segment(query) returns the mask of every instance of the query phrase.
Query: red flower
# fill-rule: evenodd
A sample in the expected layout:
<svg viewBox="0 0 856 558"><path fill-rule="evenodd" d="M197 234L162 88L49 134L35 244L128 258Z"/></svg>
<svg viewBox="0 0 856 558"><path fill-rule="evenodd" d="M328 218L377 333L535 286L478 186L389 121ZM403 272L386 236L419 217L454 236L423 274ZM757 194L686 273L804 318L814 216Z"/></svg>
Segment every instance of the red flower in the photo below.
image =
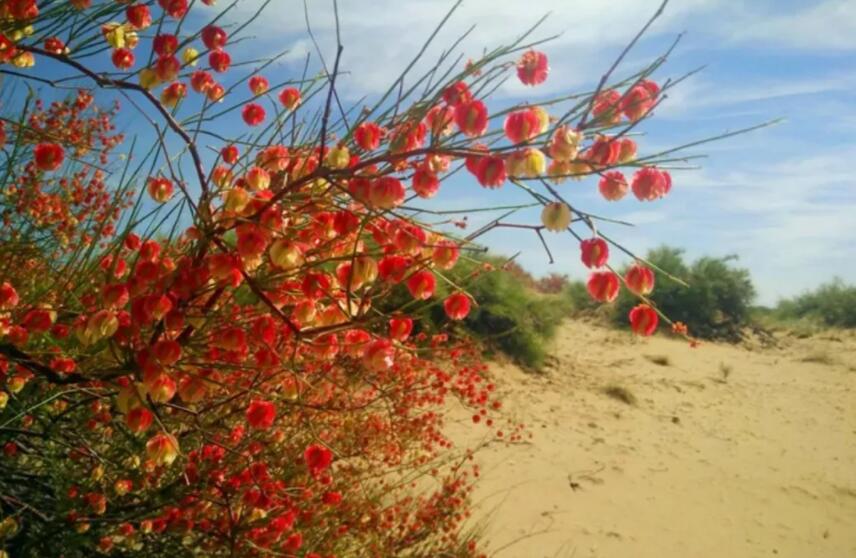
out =
<svg viewBox="0 0 856 558"><path fill-rule="evenodd" d="M163 203L169 200L173 194L173 185L171 181L162 177L150 178L147 184L147 190L151 198L159 203Z"/></svg>
<svg viewBox="0 0 856 558"><path fill-rule="evenodd" d="M126 417L126 424L131 431L135 433L145 432L149 428L153 421L153 413L144 407L136 407L129 410Z"/></svg>
<svg viewBox="0 0 856 558"><path fill-rule="evenodd" d="M632 161L636 158L637 148L636 142L632 139L627 137L618 139L619 147L619 152L618 163L626 163Z"/></svg>
<svg viewBox="0 0 856 558"><path fill-rule="evenodd" d="M17 292L11 284L7 282L3 282L0 286L0 310L8 310L18 305L20 299Z"/></svg>
<svg viewBox="0 0 856 558"><path fill-rule="evenodd" d="M248 85L251 92L255 95L261 95L268 91L269 87L269 81L265 77L261 76L252 76L249 80Z"/></svg>
<svg viewBox="0 0 856 558"><path fill-rule="evenodd" d="M20 325L28 331L32 333L42 333L48 331L51 327L55 316L48 310L44 309L31 309L22 317Z"/></svg>
<svg viewBox="0 0 856 558"><path fill-rule="evenodd" d="M609 254L608 244L602 238L593 238L584 240L580 242L581 254L581 259L586 267L591 268L601 267L606 264Z"/></svg>
<svg viewBox="0 0 856 558"><path fill-rule="evenodd" d="M671 190L671 178L668 172L657 169L653 167L645 167L635 172L632 180L631 187L635 196L641 201L652 201L664 197Z"/></svg>
<svg viewBox="0 0 856 558"><path fill-rule="evenodd" d="M587 289L591 297L596 300L602 302L612 302L618 295L620 288L620 282L619 278L615 273L606 271L592 273L587 283Z"/></svg>
<svg viewBox="0 0 856 558"><path fill-rule="evenodd" d="M331 465L333 458L333 453L327 448L319 444L312 444L306 448L304 455L304 459L309 470L313 476L317 476Z"/></svg>
<svg viewBox="0 0 856 558"><path fill-rule="evenodd" d="M173 82L162 91L160 98L162 104L169 108L175 108L182 99L186 97L187 91L186 85L181 82Z"/></svg>
<svg viewBox="0 0 856 558"><path fill-rule="evenodd" d="M264 121L266 115L263 107L256 103L247 103L242 110L242 117L246 124L250 126L256 126L260 124Z"/></svg>
<svg viewBox="0 0 856 558"><path fill-rule="evenodd" d="M391 255L381 259L378 265L378 273L380 278L385 281L393 283L398 283L402 281L409 265L409 260L403 256Z"/></svg>
<svg viewBox="0 0 856 558"><path fill-rule="evenodd" d="M385 339L378 339L367 346L362 361L365 366L370 370L377 372L382 372L391 369L395 362L395 349L389 340Z"/></svg>
<svg viewBox="0 0 856 558"><path fill-rule="evenodd" d="M649 336L653 334L657 327L659 321L659 317L656 311L650 306L646 304L639 304L629 312L629 319L632 331L638 335Z"/></svg>
<svg viewBox="0 0 856 558"><path fill-rule="evenodd" d="M55 171L62 165L64 158L64 150L60 145L53 143L40 143L34 147L34 159L36 167L40 170L45 171Z"/></svg>
<svg viewBox="0 0 856 558"><path fill-rule="evenodd" d="M622 100L621 94L617 91L613 90L606 90L598 94L594 101L592 112L596 119L603 124L617 124L621 118L621 110L619 106Z"/></svg>
<svg viewBox="0 0 856 558"><path fill-rule="evenodd" d="M204 71L196 71L191 74L190 79L191 87L198 93L204 93L215 84L215 81L209 72Z"/></svg>
<svg viewBox="0 0 856 558"><path fill-rule="evenodd" d="M287 87L280 92L279 99L282 105L288 110L292 111L301 103L301 95L299 90L294 87Z"/></svg>
<svg viewBox="0 0 856 558"><path fill-rule="evenodd" d="M449 135L452 131L452 125L454 121L455 110L452 106L436 105L430 109L424 118L432 134L437 137Z"/></svg>
<svg viewBox="0 0 856 558"><path fill-rule="evenodd" d="M626 194L629 188L626 180L623 174L618 171L608 171L603 174L599 182L598 187L601 194L606 200L615 201L622 199Z"/></svg>
<svg viewBox="0 0 856 558"><path fill-rule="evenodd" d="M436 279L433 273L427 270L421 270L411 275L407 282L407 287L412 296L416 299L421 300L426 300L433 296L436 285Z"/></svg>
<svg viewBox="0 0 856 558"><path fill-rule="evenodd" d="M630 89L621 100L621 106L620 110L632 121L636 121L648 113L655 103L660 90L659 86L651 80L642 80L641 82Z"/></svg>
<svg viewBox="0 0 856 558"><path fill-rule="evenodd" d="M435 174L423 169L419 169L413 174L412 187L415 193L423 198L431 198L436 194L439 189L439 180Z"/></svg>
<svg viewBox="0 0 856 558"><path fill-rule="evenodd" d="M161 432L150 438L146 444L146 450L148 457L158 465L169 465L177 458L179 451L179 444L177 439L169 433Z"/></svg>
<svg viewBox="0 0 856 558"><path fill-rule="evenodd" d="M19 20L30 19L35 18L40 14L35 0L16 0L3 4L8 4L3 7L8 10L14 20Z"/></svg>
<svg viewBox="0 0 856 558"><path fill-rule="evenodd" d="M246 410L246 419L248 424L254 429L265 430L269 428L273 425L276 415L276 407L272 402L261 400L252 400Z"/></svg>
<svg viewBox="0 0 856 558"><path fill-rule="evenodd" d="M463 293L456 293L449 296L444 302L444 310L448 317L453 320L463 320L469 314L471 307L471 302L469 297Z"/></svg>
<svg viewBox="0 0 856 558"><path fill-rule="evenodd" d="M172 34L158 34L153 38L152 48L159 57L171 56L178 50L178 40L176 36Z"/></svg>
<svg viewBox="0 0 856 558"><path fill-rule="evenodd" d="M201 33L201 39L205 46L210 50L218 50L223 48L226 44L228 39L228 35L222 28L212 25L204 27Z"/></svg>
<svg viewBox="0 0 856 558"><path fill-rule="evenodd" d="M536 136L540 133L541 123L539 116L533 109L526 109L525 110L515 111L511 113L506 117L504 125L505 135L514 143L521 143L529 140Z"/></svg>
<svg viewBox="0 0 856 558"><path fill-rule="evenodd" d="M655 277L653 272L650 268L637 264L635 264L629 268L625 274L625 282L630 290L637 295L646 295L653 291L655 281Z"/></svg>
<svg viewBox="0 0 856 558"><path fill-rule="evenodd" d="M378 124L371 122L365 122L358 125L354 131L354 139L357 145L362 149L367 151L371 151L375 149L379 146L383 134L383 130Z"/></svg>
<svg viewBox="0 0 856 558"><path fill-rule="evenodd" d="M391 209L403 203L406 192L404 187L398 179L391 177L382 177L371 182L370 188L368 193L369 201L372 205L382 209Z"/></svg>
<svg viewBox="0 0 856 558"><path fill-rule="evenodd" d="M458 259L460 254L460 250L458 246L454 241L447 239L443 239L438 242L434 248L431 256L432 260L437 267L446 270L450 269L454 266Z"/></svg>
<svg viewBox="0 0 856 558"><path fill-rule="evenodd" d="M532 50L530 50L523 54L517 63L517 74L521 82L525 85L533 86L542 83L546 80L549 70L547 57L544 53Z"/></svg>
<svg viewBox="0 0 856 558"><path fill-rule="evenodd" d="M163 365L169 365L173 364L179 360L182 352L179 343L173 340L164 339L155 343L155 344L152 348L152 355Z"/></svg>
<svg viewBox="0 0 856 558"><path fill-rule="evenodd" d="M44 40L44 47L46 51L56 54L64 54L66 51L66 47L62 40L56 37L50 37Z"/></svg>
<svg viewBox="0 0 856 558"><path fill-rule="evenodd" d="M162 56L156 61L154 69L156 75L159 80L163 82L175 80L178 76L181 68L181 64L178 59L173 56Z"/></svg>
<svg viewBox="0 0 856 558"><path fill-rule="evenodd" d="M501 186L507 178L507 174L505 161L501 157L493 156L484 156L479 158L476 168L476 177L481 185L488 188L497 188Z"/></svg>
<svg viewBox="0 0 856 558"><path fill-rule="evenodd" d="M446 103L451 106L454 106L460 103L465 103L472 100L472 95L466 83L462 81L458 81L445 89L443 93L443 98Z"/></svg>
<svg viewBox="0 0 856 558"><path fill-rule="evenodd" d="M112 62L117 69L130 69L135 64L135 57L132 51L127 48L119 48L114 50L111 56Z"/></svg>
<svg viewBox="0 0 856 558"><path fill-rule="evenodd" d="M614 165L618 162L621 151L621 145L618 141L614 141L613 138L606 136L599 136L584 154L584 159L600 166L610 166Z"/></svg>
<svg viewBox="0 0 856 558"><path fill-rule="evenodd" d="M150 26L152 22L152 18L148 6L141 4L137 4L126 7L126 17L131 25L138 30L144 29Z"/></svg>
<svg viewBox="0 0 856 558"><path fill-rule="evenodd" d="M188 10L188 4L187 0L157 0L160 6L167 14L176 19L184 17Z"/></svg>
<svg viewBox="0 0 856 558"><path fill-rule="evenodd" d="M323 494L322 499L323 503L330 506L334 506L339 504L342 500L342 496L340 492L331 491Z"/></svg>
<svg viewBox="0 0 856 558"><path fill-rule="evenodd" d="M480 136L486 131L488 124L488 114L486 106L481 100L469 100L471 101L461 102L455 106L454 120L456 124L462 133L470 137L476 137Z"/></svg>
<svg viewBox="0 0 856 558"><path fill-rule="evenodd" d="M232 165L236 164L239 157L239 149L234 145L230 145L225 147L221 151L221 156L226 163Z"/></svg>
<svg viewBox="0 0 856 558"><path fill-rule="evenodd" d="M406 318L391 318L389 321L389 325L390 337L398 341L404 341L409 337L413 327L413 320L405 317Z"/></svg>
<svg viewBox="0 0 856 558"><path fill-rule="evenodd" d="M209 64L216 72L221 73L227 71L231 64L231 57L226 51L220 50L210 52L209 57Z"/></svg>

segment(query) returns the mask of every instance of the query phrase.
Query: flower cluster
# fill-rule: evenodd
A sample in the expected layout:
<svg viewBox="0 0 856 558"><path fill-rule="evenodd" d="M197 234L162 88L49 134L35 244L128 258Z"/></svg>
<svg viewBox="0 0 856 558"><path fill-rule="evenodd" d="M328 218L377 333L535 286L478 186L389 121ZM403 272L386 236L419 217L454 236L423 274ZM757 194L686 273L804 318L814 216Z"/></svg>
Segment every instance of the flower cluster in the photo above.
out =
<svg viewBox="0 0 856 558"><path fill-rule="evenodd" d="M39 101L22 122L4 121L0 133L11 178L0 195L4 267L0 281L0 437L3 448L3 514L14 519L0 530L0 539L21 556L43 556L48 546L126 556L206 555L211 556L479 556L477 545L465 530L472 479L479 474L469 454L456 454L443 432L443 409L456 400L473 415L473 426L515 442L524 434L520 425L506 423L478 349L460 331L477 302L446 275L478 237L454 238L409 205L435 196L459 167L484 188L516 187L543 204L538 234L590 231L579 244L582 263L592 270L587 289L596 301L612 302L623 284L643 301L628 316L634 333L651 335L660 317L645 298L655 286L652 271L638 261L621 277L609 267L610 242L597 234L591 216L568 202L560 184L593 175L605 200L618 201L629 191L644 202L668 195L672 185L668 171L639 156L626 128L651 115L661 92L648 78L603 91L561 118L549 104L497 108L484 96L482 78L512 73L526 86L538 86L550 77L547 54L529 49L512 62L501 58L510 48L476 61L408 107L367 109L332 125L335 75L274 87L255 71L241 88L224 86L237 69L228 52L235 38L213 22L191 32L187 1L127 2L72 0L42 14L34 0L0 0L0 61L37 72L48 58L102 87L44 107ZM114 130L118 107L101 112L92 100L116 89L161 117L152 151L139 164L111 154L123 137ZM222 123L211 107L229 97L240 116L211 132L207 122ZM446 327L434 331L418 320L419 312L433 305L448 318ZM316 92L328 91L317 118L298 119ZM114 70L102 74L86 66L100 55ZM79 21L100 22L86 33L63 33ZM200 130L216 141L202 151ZM629 181L619 167L636 168Z"/></svg>

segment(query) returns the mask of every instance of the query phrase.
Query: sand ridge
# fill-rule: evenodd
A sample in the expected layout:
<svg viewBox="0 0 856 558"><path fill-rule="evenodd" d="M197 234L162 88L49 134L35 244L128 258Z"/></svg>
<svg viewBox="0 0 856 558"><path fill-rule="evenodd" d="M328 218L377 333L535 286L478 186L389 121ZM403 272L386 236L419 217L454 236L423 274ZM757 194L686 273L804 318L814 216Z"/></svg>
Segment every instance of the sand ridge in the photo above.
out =
<svg viewBox="0 0 856 558"><path fill-rule="evenodd" d="M831 333L806 339L779 336L775 347L763 347L759 341L735 345L707 343L693 350L686 342L661 336L645 339L587 322L569 321L563 325L554 344L553 357L544 374L525 373L512 364L495 364L492 370L499 390L504 393L505 412L527 424L531 441L513 446L492 442L476 456L483 472L475 494L479 509L476 519L484 521L492 555L504 558L723 557L856 558L856 332ZM463 444L472 443L473 429L451 424L449 433ZM636 398L632 405L615 397Z"/></svg>

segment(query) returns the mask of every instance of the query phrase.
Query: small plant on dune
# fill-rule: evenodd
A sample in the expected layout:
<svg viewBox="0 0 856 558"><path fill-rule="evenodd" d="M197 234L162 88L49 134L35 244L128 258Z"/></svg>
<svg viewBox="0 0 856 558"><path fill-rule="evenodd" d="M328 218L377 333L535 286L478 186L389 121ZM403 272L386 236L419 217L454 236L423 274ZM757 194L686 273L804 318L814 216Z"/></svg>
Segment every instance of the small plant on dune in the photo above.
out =
<svg viewBox="0 0 856 558"><path fill-rule="evenodd" d="M623 386L614 384L604 387L601 391L609 397L631 406L635 406L637 403L637 398L629 389Z"/></svg>
<svg viewBox="0 0 856 558"><path fill-rule="evenodd" d="M820 364L828 366L836 364L837 362L833 355L829 352L824 350L817 349L800 358L801 362Z"/></svg>
<svg viewBox="0 0 856 558"><path fill-rule="evenodd" d="M623 284L640 298L625 316L635 334L652 335L664 315L650 299L650 272L640 257L636 273L621 277L609 267L609 249L620 246L599 231L598 217L571 203L562 182L591 176L606 199L657 200L669 194L676 149L644 155L630 133L648 119L677 80L652 80L669 53L621 80L612 74L649 22L591 92L504 106L490 95L507 76L536 87L550 75L547 56L528 33L463 65L452 46L423 75L411 76L412 64L372 105L347 107L337 89L343 44L334 58L274 81L270 61L232 60L261 11L245 22L226 23L231 5L217 13L213 0L140 2L105 0L0 0L0 72L14 90L0 126L4 173L0 199L0 542L14 558L109 555L125 557L470 557L483 555L465 526L476 467L443 436L442 405L456 399L498 437L517 440L518 430L499 431L496 396L478 351L458 325L472 314L501 329L514 320L485 301L476 309L467 285L516 296L489 273L458 284L450 271L466 263L479 238L500 226L531 231L550 255L545 232L575 236L584 265L592 270L586 289L599 303L615 301ZM457 173L483 189L514 188L542 211L541 224L508 222L508 212L461 239L444 229L449 213L419 207ZM430 332L413 321L427 312L442 313L442 324ZM140 134L128 142L118 127Z"/></svg>
<svg viewBox="0 0 856 558"><path fill-rule="evenodd" d="M646 355L645 358L651 362L659 366L670 366L671 362L670 358L666 355Z"/></svg>

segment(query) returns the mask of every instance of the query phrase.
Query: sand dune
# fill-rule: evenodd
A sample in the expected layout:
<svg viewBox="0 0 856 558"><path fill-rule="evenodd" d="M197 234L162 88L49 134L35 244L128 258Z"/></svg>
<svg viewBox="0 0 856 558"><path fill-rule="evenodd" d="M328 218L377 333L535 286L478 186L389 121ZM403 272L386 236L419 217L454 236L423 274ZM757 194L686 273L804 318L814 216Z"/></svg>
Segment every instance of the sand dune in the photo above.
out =
<svg viewBox="0 0 856 558"><path fill-rule="evenodd" d="M486 535L494 555L504 558L576 557L621 558L747 557L830 558L856 557L856 334L828 334L808 339L780 337L775 348L753 343L736 346L707 343L693 350L686 343L660 336L640 341L625 333L582 322L568 322L558 335L551 364L543 375L526 374L511 364L499 364L493 367L499 389L505 393L506 413L525 422L532 435L531 442L515 445L491 443L477 457L484 471L476 493L481 519L489 519ZM604 393L609 388L619 396L628 391L637 400L632 405ZM458 434L461 443L472 442L471 434ZM473 432L453 425L452 431Z"/></svg>

